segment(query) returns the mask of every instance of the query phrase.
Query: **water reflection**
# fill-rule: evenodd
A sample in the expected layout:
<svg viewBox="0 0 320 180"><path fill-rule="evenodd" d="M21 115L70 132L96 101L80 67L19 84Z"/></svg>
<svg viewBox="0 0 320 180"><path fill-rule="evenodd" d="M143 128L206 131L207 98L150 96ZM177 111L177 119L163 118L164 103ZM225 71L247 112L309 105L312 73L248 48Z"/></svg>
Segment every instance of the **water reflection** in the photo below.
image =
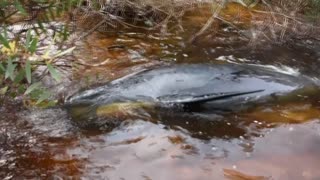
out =
<svg viewBox="0 0 320 180"><path fill-rule="evenodd" d="M145 176L155 179L222 179L226 176L232 179L236 179L240 177L252 177L252 179L258 179L262 177L271 177L275 179L316 179L320 177L317 168L319 165L319 155L320 146L318 146L320 139L318 121L300 125L283 125L260 132L261 136L251 137L248 139L241 137L230 140L225 140L213 138L205 141L190 137L187 132L181 132L165 128L163 126L136 120L116 130L109 134L94 136L81 141L76 147L70 149L69 153L74 154L79 158L85 158L89 160L88 167L85 171L84 175L89 177L107 177L111 179L139 179ZM96 176L92 170L98 171Z"/></svg>

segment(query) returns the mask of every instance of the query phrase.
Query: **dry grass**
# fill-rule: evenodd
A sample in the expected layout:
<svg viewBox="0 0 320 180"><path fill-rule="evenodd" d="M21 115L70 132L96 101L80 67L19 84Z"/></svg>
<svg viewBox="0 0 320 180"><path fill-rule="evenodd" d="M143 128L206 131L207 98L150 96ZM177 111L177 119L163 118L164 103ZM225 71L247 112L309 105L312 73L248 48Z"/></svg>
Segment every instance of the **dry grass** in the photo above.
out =
<svg viewBox="0 0 320 180"><path fill-rule="evenodd" d="M192 41L200 37L210 29L213 28L213 23L216 22L238 29L239 31L244 30L251 31L245 34L252 44L258 39L263 38L272 42L282 43L293 37L306 37L319 38L319 22L312 22L307 21L304 15L310 8L312 4L310 2L318 0L260 0L258 4L254 7L243 7L238 4L231 16L238 18L229 18L223 13L228 6L224 5L232 3L231 0L226 4L227 0L213 0L206 2L195 0L102 0L83 0L77 9L73 11L73 19L76 25L75 27L85 31L76 38L80 39L95 31L106 32L121 28L136 28L151 31L157 30L162 32L166 32L174 26L183 31L184 29L182 21L185 13L193 11L200 6L209 6L211 10L211 17L209 16L206 23L189 39ZM237 25L239 21L246 21L246 27Z"/></svg>
<svg viewBox="0 0 320 180"><path fill-rule="evenodd" d="M205 1L197 0L103 0L80 0L76 9L70 12L70 16L74 23L75 30L81 29L81 34L76 37L80 39L95 31L105 32L117 30L120 28L135 28L150 31L156 30L165 33L173 29L184 30L183 19L185 13L194 11L204 6L209 7L211 16L209 16L206 23L198 22L194 22L197 26L201 26L194 36L190 37L191 42L218 27L212 24L217 22L220 24L227 25L236 29L249 31L252 33L246 33L246 37L254 43L258 39L263 38L272 42L284 42L292 37L312 37L319 38L319 18L314 18L314 22L308 22L304 16L308 11L312 11L313 6L316 2L320 6L319 0L257 0L258 3L253 7L244 7L238 4L235 8L227 10L230 4L235 4L233 0L209 0ZM26 10L30 11L32 16L30 19L37 18L40 14L38 6L31 3L25 3ZM239 22L245 22L246 26L239 25ZM60 0L49 0L55 2Z"/></svg>
<svg viewBox="0 0 320 180"><path fill-rule="evenodd" d="M303 0L289 0L291 1L284 0L268 2L266 0L262 0L263 6L262 10L253 10L254 15L253 18L257 17L257 15L265 14L264 19L256 21L252 21L253 26L257 32L260 32L264 36L270 40L276 42L283 42L292 37L297 37L316 36L316 33L320 30L316 23L307 22L306 18L304 17L303 12L309 5L307 1Z"/></svg>
<svg viewBox="0 0 320 180"><path fill-rule="evenodd" d="M116 27L120 25L124 27L131 27L152 30L161 28L170 22L174 21L179 22L185 11L189 10L190 8L194 7L195 3L189 2L169 0L155 1L157 0L113 0L101 1L87 0L84 6L80 6L76 13L80 13L83 15L79 18L81 22L85 22L93 20L91 17L100 17L98 21L102 21L106 22L102 26ZM76 15L75 17L80 17Z"/></svg>

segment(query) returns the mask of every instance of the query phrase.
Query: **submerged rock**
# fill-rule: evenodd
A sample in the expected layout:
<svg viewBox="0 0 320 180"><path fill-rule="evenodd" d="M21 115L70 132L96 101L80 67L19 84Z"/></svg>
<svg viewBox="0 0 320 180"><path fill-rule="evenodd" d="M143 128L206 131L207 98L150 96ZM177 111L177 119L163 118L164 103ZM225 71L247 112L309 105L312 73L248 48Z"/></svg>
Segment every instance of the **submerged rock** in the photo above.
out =
<svg viewBox="0 0 320 180"><path fill-rule="evenodd" d="M116 121L129 115L138 118L150 116L150 110L157 113L165 109L170 109L170 113L180 111L179 113L183 111L205 113L214 113L224 111L243 109L253 104L274 100L285 99L290 99L301 93L306 93L305 90L313 91L316 84L311 78L301 75L292 75L277 71L272 68L253 65L225 64L216 65L204 64L181 64L157 69L147 70L129 75L120 79L112 81L103 86L82 92L71 97L66 104L72 119L83 126L102 126L107 122ZM155 111L153 110L160 107L162 108Z"/></svg>

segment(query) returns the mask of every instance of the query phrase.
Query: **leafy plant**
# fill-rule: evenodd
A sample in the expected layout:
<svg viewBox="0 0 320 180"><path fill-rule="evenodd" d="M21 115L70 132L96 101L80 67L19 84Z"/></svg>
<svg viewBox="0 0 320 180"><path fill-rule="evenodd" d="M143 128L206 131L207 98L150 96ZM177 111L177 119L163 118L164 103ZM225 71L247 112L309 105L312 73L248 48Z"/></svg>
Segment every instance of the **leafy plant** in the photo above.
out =
<svg viewBox="0 0 320 180"><path fill-rule="evenodd" d="M0 86L0 95L4 95L14 97L21 97L30 104L41 105L52 105L56 101L49 101L52 95L48 89L43 86L38 78L34 76L34 71L41 66L45 67L47 73L57 82L61 82L61 75L57 67L56 63L58 59L72 52L73 48L62 50L53 50L51 46L57 46L56 38L63 41L68 38L69 32L68 25L61 25L61 29L50 25L52 21L63 16L80 2L79 0L69 0L65 1L51 0L32 0L28 1L20 0L2 0L0 3ZM8 31L6 27L10 27L12 24L23 23L26 18L32 20L31 27L27 31L22 30L15 32ZM55 36L50 45L43 44L39 37ZM53 30L53 33L49 33L48 29ZM47 48L43 51L46 46Z"/></svg>
<svg viewBox="0 0 320 180"><path fill-rule="evenodd" d="M51 97L51 93L45 88L33 77L32 73L37 66L46 66L47 70L54 79L58 82L61 80L61 76L59 72L56 68L54 64L55 60L60 57L71 53L74 48L70 48L63 51L58 51L54 53L50 52L50 47L42 54L39 52L37 52L38 46L38 37L31 35L31 29L26 34L26 40L24 41L11 40L6 36L7 32L0 33L0 44L3 44L1 49L2 55L0 63L0 82L1 86L0 93L2 95L10 93L9 94L14 97L21 95L24 97L29 97L32 101L36 100L36 106Z"/></svg>

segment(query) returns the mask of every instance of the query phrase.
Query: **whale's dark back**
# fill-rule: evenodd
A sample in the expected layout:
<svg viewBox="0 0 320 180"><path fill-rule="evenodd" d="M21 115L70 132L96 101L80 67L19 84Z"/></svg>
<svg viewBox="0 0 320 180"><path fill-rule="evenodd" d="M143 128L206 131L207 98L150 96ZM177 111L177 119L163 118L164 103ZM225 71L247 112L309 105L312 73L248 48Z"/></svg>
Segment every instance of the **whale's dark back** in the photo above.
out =
<svg viewBox="0 0 320 180"><path fill-rule="evenodd" d="M117 108L113 109L111 115L109 110L115 106L123 104L127 105L133 102L140 102L132 105L135 106L141 102L147 102L161 108L156 112L158 118L162 116L182 115L179 110L206 113L214 113L237 110L249 107L256 103L261 103L261 101L269 101L275 97L286 97L284 95L293 92L303 90L307 87L314 86L314 82L309 78L304 76L295 76L281 73L269 68L262 67L251 65L210 65L206 64L196 65L192 65L184 64L143 71L138 73L129 75L120 79L110 82L103 86L93 89L81 92L70 98L66 105L72 119L80 126L84 128L99 128L107 126L109 128L120 122L119 117L114 118L113 113L117 113ZM102 109L107 110L102 112L109 117L100 117L97 112Z"/></svg>
<svg viewBox="0 0 320 180"><path fill-rule="evenodd" d="M198 64L194 65L186 64L181 65L176 65L142 72L117 80L111 82L99 88L86 91L72 97L68 103L73 104L81 103L88 104L100 104L98 105L127 101L148 101L164 103L194 103L211 101L219 100L223 100L227 101L236 98L257 99L276 94L284 94L314 84L311 80L302 76L294 76L281 73L268 68L261 67L250 65L240 65L234 64L220 65Z"/></svg>

